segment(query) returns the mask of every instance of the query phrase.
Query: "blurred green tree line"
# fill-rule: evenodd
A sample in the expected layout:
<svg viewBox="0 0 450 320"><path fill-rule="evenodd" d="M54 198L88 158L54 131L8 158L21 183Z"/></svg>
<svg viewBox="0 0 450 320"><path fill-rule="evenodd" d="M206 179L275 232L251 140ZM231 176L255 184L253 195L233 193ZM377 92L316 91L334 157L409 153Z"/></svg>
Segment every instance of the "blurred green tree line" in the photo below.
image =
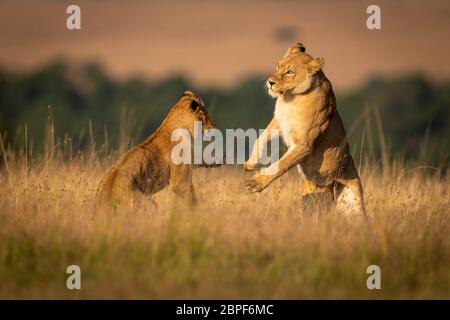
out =
<svg viewBox="0 0 450 320"><path fill-rule="evenodd" d="M4 142L14 148L23 147L25 123L29 141L33 143L35 152L42 152L50 115L55 129L54 135L58 138L71 137L77 148L83 149L94 138L98 146L107 142L112 149L117 149L121 140L125 139L127 145L139 142L156 129L171 107L186 89L190 89L202 97L219 128L265 128L273 114L274 100L265 93L263 76L246 79L232 89L210 88L197 88L182 76L173 76L168 79L156 82L137 76L123 81L110 77L100 65L93 63L74 68L63 61L55 61L29 74L15 74L0 69L0 129ZM433 162L447 162L448 158L450 130L450 82L433 83L420 74L410 74L392 78L374 78L361 87L350 92L337 92L338 108L346 126L354 154L357 159L362 145L363 151L379 155L383 150L392 156L400 154L408 158L423 158Z"/></svg>

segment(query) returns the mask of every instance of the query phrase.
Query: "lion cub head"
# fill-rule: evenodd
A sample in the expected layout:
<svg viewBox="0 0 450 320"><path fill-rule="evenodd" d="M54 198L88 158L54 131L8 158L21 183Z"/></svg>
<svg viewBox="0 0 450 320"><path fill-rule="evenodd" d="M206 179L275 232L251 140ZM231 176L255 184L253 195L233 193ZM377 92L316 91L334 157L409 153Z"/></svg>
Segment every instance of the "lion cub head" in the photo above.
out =
<svg viewBox="0 0 450 320"><path fill-rule="evenodd" d="M197 96L191 91L185 91L183 95L180 99L171 110L167 118L167 119L172 125L172 127L179 128L183 128L188 130L194 136L194 123L199 120L202 124L203 133L211 129L215 128L215 123L209 116L206 109L204 102Z"/></svg>
<svg viewBox="0 0 450 320"><path fill-rule="evenodd" d="M322 58L313 58L309 55L305 53L305 48L301 43L297 43L289 48L284 56L277 64L277 71L269 77L266 83L266 86L269 94L273 97L277 97L286 93L291 94L301 94L310 89L314 81L314 76L322 69L324 62Z"/></svg>

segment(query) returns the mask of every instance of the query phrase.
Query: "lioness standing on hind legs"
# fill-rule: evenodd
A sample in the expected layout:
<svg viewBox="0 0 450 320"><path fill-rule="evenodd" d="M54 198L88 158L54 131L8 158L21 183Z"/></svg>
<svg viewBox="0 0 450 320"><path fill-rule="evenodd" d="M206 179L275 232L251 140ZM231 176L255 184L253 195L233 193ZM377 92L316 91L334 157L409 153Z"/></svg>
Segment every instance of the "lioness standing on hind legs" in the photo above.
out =
<svg viewBox="0 0 450 320"><path fill-rule="evenodd" d="M133 201L139 193L150 196L170 185L177 196L182 199L184 204L191 206L197 204L192 181L193 162L177 164L171 158L172 149L180 141L172 141L172 133L178 129L186 129L190 135L189 139L194 139L195 122L200 121L204 132L215 127L214 122L208 115L203 102L190 91L185 91L182 97L172 108L158 129L143 142L125 153L108 171L101 181L97 193L97 204L115 208L129 208L133 206Z"/></svg>
<svg viewBox="0 0 450 320"><path fill-rule="evenodd" d="M324 74L322 68L324 63L322 58L313 58L305 52L305 48L302 44L298 43L289 48L287 52L277 65L277 70L266 82L268 93L277 99L273 118L263 133L255 143L251 156L244 166L245 170L252 170L256 168L262 155L262 151L268 140L273 139L278 131L288 148L287 152L283 155L279 161L273 164L264 172L257 174L246 181L247 188L252 192L260 192L269 186L269 184L296 165L303 179L303 202L323 198L328 195L334 202L337 210L343 213L349 214L353 213L365 215L363 192L360 179L350 152L345 130L339 114L336 108L336 99L330 82Z"/></svg>

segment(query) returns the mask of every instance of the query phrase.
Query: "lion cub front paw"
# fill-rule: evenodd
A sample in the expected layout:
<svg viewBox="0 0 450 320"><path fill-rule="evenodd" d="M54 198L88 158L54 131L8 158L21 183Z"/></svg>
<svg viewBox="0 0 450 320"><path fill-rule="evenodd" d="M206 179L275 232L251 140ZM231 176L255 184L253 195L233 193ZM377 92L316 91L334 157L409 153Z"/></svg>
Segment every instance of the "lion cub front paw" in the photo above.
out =
<svg viewBox="0 0 450 320"><path fill-rule="evenodd" d="M258 164L256 163L251 163L248 161L244 163L244 167L245 171L252 171L258 168Z"/></svg>
<svg viewBox="0 0 450 320"><path fill-rule="evenodd" d="M246 187L249 191L253 193L256 192L260 192L266 188L270 183L270 177L265 175L260 175L258 174L249 179L245 180Z"/></svg>

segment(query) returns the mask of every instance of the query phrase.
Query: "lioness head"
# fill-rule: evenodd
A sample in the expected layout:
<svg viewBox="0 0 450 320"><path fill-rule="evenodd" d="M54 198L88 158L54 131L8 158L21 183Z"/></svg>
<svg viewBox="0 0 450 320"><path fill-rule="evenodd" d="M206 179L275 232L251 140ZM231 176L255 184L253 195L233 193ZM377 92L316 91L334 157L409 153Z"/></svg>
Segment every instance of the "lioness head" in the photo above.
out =
<svg viewBox="0 0 450 320"><path fill-rule="evenodd" d="M269 77L266 83L266 86L269 94L273 97L277 97L286 93L295 94L302 94L312 87L314 75L322 69L324 62L322 58L313 58L305 52L305 47L300 43L296 43L288 49L286 53L283 57L277 64L277 71Z"/></svg>
<svg viewBox="0 0 450 320"><path fill-rule="evenodd" d="M177 103L173 108L170 113L170 117L176 124L177 128L184 128L189 130L194 135L194 122L199 120L202 124L203 133L210 129L215 128L215 123L209 116L205 107L204 102L191 91L185 91L183 95Z"/></svg>

